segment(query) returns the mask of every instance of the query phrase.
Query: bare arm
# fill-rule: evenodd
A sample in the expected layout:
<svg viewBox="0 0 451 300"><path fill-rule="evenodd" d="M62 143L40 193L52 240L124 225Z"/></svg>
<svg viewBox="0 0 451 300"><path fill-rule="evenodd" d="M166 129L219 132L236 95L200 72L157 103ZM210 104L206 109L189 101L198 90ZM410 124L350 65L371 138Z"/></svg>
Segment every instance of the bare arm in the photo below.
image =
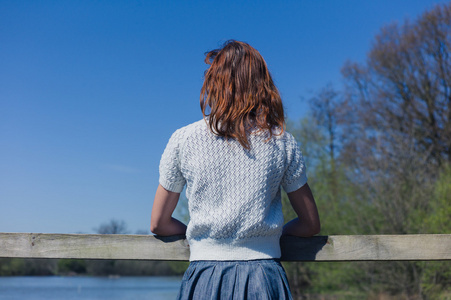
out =
<svg viewBox="0 0 451 300"><path fill-rule="evenodd" d="M303 186L295 191L288 194L289 199L292 206L298 217L292 220L285 225L283 229L283 235L290 235L302 237L309 237L319 233L320 229L320 221L315 201L312 193L307 183Z"/></svg>
<svg viewBox="0 0 451 300"><path fill-rule="evenodd" d="M172 217L172 212L173 213L180 197L180 193L171 192L165 189L159 184L155 197L151 214L151 223L150 230L155 234L163 236L177 235L181 235L186 233L186 225L176 219Z"/></svg>

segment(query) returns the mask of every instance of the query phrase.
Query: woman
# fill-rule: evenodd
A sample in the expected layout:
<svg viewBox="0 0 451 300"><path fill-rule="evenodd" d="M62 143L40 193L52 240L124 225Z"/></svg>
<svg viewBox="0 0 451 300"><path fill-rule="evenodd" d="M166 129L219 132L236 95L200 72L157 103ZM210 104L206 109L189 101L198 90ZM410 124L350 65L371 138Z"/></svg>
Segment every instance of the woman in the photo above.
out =
<svg viewBox="0 0 451 300"><path fill-rule="evenodd" d="M208 52L205 61L209 65L199 99L204 119L177 130L171 137L161 159L159 185L155 196L151 217L151 232L162 236L169 235L186 234L190 249L190 265L184 275L178 299L291 299L286 275L279 261L280 253L279 239L282 234L306 237L317 234L321 228L315 201L308 185L303 158L297 143L291 134L284 131L284 112L280 96L264 60L258 51L246 43L231 40L225 43L222 48ZM188 226L171 217L185 184L190 218ZM283 221L280 186L284 188L298 217L283 226Z"/></svg>

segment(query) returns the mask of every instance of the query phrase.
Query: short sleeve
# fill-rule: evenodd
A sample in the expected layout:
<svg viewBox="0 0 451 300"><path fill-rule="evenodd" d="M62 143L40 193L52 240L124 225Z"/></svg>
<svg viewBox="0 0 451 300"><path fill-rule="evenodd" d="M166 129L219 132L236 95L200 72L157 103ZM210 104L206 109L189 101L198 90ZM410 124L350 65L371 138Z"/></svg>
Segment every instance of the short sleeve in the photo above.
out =
<svg viewBox="0 0 451 300"><path fill-rule="evenodd" d="M307 183L306 169L303 156L301 151L296 141L292 135L287 133L286 153L287 157L285 173L282 179L281 185L286 192L289 193L297 190Z"/></svg>
<svg viewBox="0 0 451 300"><path fill-rule="evenodd" d="M171 137L164 151L160 161L159 170L160 175L159 180L160 185L164 187L167 190L172 192L181 193L186 181L182 174L180 164L180 146L182 141L183 135L183 130L177 130Z"/></svg>

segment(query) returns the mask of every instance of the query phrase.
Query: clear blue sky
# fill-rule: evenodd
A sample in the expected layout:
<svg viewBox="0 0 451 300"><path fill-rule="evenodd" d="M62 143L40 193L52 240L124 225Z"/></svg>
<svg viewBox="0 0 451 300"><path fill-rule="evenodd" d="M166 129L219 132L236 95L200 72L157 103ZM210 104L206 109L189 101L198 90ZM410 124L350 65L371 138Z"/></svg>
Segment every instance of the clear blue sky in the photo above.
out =
<svg viewBox="0 0 451 300"><path fill-rule="evenodd" d="M153 198L158 182L158 167L160 156L171 134L175 129L200 119L199 94L206 66L203 62L205 52L219 46L225 41L232 38L248 42L261 52L267 62L284 101L287 116L295 121L309 112L301 99L329 83L340 85L340 69L346 60L364 61L374 36L382 26L395 21L401 22L406 18L415 18L425 10L445 1L409 0L363 1L359 0L235 1L11 1L1 0L0 5L0 232L92 233L93 229L113 218L125 221L131 232L148 229Z"/></svg>

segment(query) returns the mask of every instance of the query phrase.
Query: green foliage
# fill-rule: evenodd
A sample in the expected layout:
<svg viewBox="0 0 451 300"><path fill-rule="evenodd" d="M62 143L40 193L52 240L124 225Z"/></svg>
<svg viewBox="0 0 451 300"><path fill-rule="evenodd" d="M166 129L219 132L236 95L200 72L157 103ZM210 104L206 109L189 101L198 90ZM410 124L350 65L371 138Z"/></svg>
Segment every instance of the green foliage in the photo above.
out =
<svg viewBox="0 0 451 300"><path fill-rule="evenodd" d="M59 275L64 274L84 274L87 272L86 265L86 261L82 260L72 259L60 259L57 264L58 268L58 273Z"/></svg>
<svg viewBox="0 0 451 300"><path fill-rule="evenodd" d="M441 298L443 295L444 291L448 291L448 300L451 295L451 289L450 285L451 279L451 262L447 261L448 262L422 262L424 271L422 278L422 287L424 294L429 296L432 299L445 299L445 297Z"/></svg>
<svg viewBox="0 0 451 300"><path fill-rule="evenodd" d="M148 261L128 260L98 260L54 259L32 259L10 258L0 258L0 276L23 276L46 275L80 275L103 276L115 275L126 276L170 276L183 274L187 266L187 262Z"/></svg>
<svg viewBox="0 0 451 300"><path fill-rule="evenodd" d="M167 261L142 261L132 260L134 261L126 260L119 260L115 262L112 274L124 276L166 276L179 275L174 273Z"/></svg>
<svg viewBox="0 0 451 300"><path fill-rule="evenodd" d="M0 276L20 276L31 275L29 276L38 275L56 275L58 271L57 268L57 261L49 259L33 259L11 258L0 258Z"/></svg>
<svg viewBox="0 0 451 300"><path fill-rule="evenodd" d="M451 233L451 163L443 167L436 182L434 187L433 196L429 204L429 214L425 217L424 222L427 232L432 233Z"/></svg>
<svg viewBox="0 0 451 300"><path fill-rule="evenodd" d="M182 275L187 269L189 265L189 262L181 261L169 261L168 263L169 267L171 270L173 275Z"/></svg>
<svg viewBox="0 0 451 300"><path fill-rule="evenodd" d="M451 233L451 165L448 164L443 166L436 182L435 183L433 192L429 204L428 214L424 216L423 225L424 223L424 231L428 233ZM444 262L423 262L421 263L423 271L422 275L421 286L425 294L433 298L440 299L442 292L447 290L451 294L451 262L446 261Z"/></svg>
<svg viewBox="0 0 451 300"><path fill-rule="evenodd" d="M310 117L306 117L296 124L291 123L288 129L296 138L300 142L302 150L307 162L309 184L313 192L319 211L321 222L321 235L367 233L363 230L369 231L367 227L359 225L365 223L367 216L371 214L370 206L361 200L362 188L350 181L346 173L346 168L327 150L331 148L328 143L327 132L315 121ZM284 264L294 294L298 297L308 294L330 293L342 290L354 290L358 293L357 288L359 280L362 276L363 271L354 264L342 263L288 263ZM284 193L282 198L284 218L288 221L296 217L287 197Z"/></svg>
<svg viewBox="0 0 451 300"><path fill-rule="evenodd" d="M451 197L451 166L446 166L436 172L436 177L431 174L418 172L418 164L409 167L408 162L395 177L380 177L369 186L348 172L349 166L338 156L332 164L332 158L323 150L323 155L315 154L313 161L315 168L308 168L309 184L312 189L320 214L322 230L320 235L349 234L367 234L398 233L395 228L400 228L407 233L450 233ZM355 262L351 263L284 263L293 292L300 297L308 295L331 294L336 295L338 299L349 299L356 295L356 299L384 294L396 298L402 294L406 297L421 294L424 299L439 299L450 289L451 275L451 267L449 262ZM298 125L290 124L296 130L289 130L295 133L297 139L302 141L303 137L297 135L303 131L303 126L307 126L308 135L318 137L310 142L309 151L325 146L320 127L316 127L317 133L312 122L300 121ZM284 215L287 222L296 216L290 206L287 195L283 194L282 198ZM352 294L338 296L339 291L350 290ZM397 227L390 221L392 217L401 221ZM403 213L402 219L398 214Z"/></svg>
<svg viewBox="0 0 451 300"><path fill-rule="evenodd" d="M0 276L14 276L25 275L24 273L25 267L25 263L24 259L16 258L0 258Z"/></svg>

